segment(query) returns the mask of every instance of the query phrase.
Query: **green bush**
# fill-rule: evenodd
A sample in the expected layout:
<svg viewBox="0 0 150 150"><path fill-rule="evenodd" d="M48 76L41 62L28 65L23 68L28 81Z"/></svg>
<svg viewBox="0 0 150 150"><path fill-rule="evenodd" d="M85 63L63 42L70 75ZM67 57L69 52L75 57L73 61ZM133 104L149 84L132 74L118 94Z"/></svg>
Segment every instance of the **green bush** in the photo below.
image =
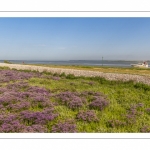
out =
<svg viewBox="0 0 150 150"><path fill-rule="evenodd" d="M76 79L77 77L76 78L74 74L68 74L66 77L66 79Z"/></svg>
<svg viewBox="0 0 150 150"><path fill-rule="evenodd" d="M59 75L61 77L66 77L66 74L64 72Z"/></svg>

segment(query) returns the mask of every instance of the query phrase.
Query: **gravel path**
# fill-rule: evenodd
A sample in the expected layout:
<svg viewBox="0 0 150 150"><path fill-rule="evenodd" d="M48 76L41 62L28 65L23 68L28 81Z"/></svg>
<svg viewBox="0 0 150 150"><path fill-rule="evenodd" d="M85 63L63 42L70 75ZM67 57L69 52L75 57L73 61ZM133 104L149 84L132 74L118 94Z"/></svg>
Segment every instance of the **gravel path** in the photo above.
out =
<svg viewBox="0 0 150 150"><path fill-rule="evenodd" d="M76 76L84 76L91 77L98 76L103 77L109 80L118 80L127 81L132 80L136 82L140 82L150 85L150 77L146 76L135 75L127 74L110 73L106 73L95 71L80 70L70 69L54 68L39 66L24 65L16 64L12 64L0 63L0 66L5 66L10 68L10 69L14 68L18 70L35 70L41 72L46 71L54 73L58 73L60 74L64 72L66 74L74 74Z"/></svg>

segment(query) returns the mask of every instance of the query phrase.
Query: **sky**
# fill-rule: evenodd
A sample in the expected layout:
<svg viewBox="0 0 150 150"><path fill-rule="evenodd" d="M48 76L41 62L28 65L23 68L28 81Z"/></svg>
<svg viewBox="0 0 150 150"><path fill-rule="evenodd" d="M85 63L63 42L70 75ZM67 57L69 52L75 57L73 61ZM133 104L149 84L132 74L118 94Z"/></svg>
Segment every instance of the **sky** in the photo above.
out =
<svg viewBox="0 0 150 150"><path fill-rule="evenodd" d="M75 18L70 18L0 18L0 60L101 60L102 58L106 60L150 60L150 18Z"/></svg>

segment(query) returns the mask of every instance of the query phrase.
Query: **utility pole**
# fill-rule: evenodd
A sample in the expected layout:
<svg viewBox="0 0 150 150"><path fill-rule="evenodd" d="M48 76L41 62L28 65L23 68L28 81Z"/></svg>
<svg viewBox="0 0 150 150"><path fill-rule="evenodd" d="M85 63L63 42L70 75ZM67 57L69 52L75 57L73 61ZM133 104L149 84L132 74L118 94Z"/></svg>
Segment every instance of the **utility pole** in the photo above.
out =
<svg viewBox="0 0 150 150"><path fill-rule="evenodd" d="M102 67L103 65L103 55L102 57Z"/></svg>

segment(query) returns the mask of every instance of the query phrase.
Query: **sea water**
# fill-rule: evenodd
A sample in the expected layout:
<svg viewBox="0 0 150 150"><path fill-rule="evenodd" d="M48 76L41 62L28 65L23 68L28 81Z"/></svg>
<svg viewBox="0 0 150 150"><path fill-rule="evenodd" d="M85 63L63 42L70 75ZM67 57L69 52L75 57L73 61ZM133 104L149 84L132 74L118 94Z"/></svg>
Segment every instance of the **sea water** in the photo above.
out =
<svg viewBox="0 0 150 150"><path fill-rule="evenodd" d="M55 61L48 60L44 61L46 60L41 61L43 60L7 60L11 62L11 63L22 64L24 62L26 64L45 64L60 65L70 65L79 66L77 65L86 66L94 66L96 67L101 66L116 67L131 67L131 64L136 64L140 62L143 62L141 61L134 61L118 60L102 60L104 61L100 60L73 60L63 61L59 60ZM0 62L4 62L4 60L0 60ZM150 65L150 61L148 61L149 66Z"/></svg>

